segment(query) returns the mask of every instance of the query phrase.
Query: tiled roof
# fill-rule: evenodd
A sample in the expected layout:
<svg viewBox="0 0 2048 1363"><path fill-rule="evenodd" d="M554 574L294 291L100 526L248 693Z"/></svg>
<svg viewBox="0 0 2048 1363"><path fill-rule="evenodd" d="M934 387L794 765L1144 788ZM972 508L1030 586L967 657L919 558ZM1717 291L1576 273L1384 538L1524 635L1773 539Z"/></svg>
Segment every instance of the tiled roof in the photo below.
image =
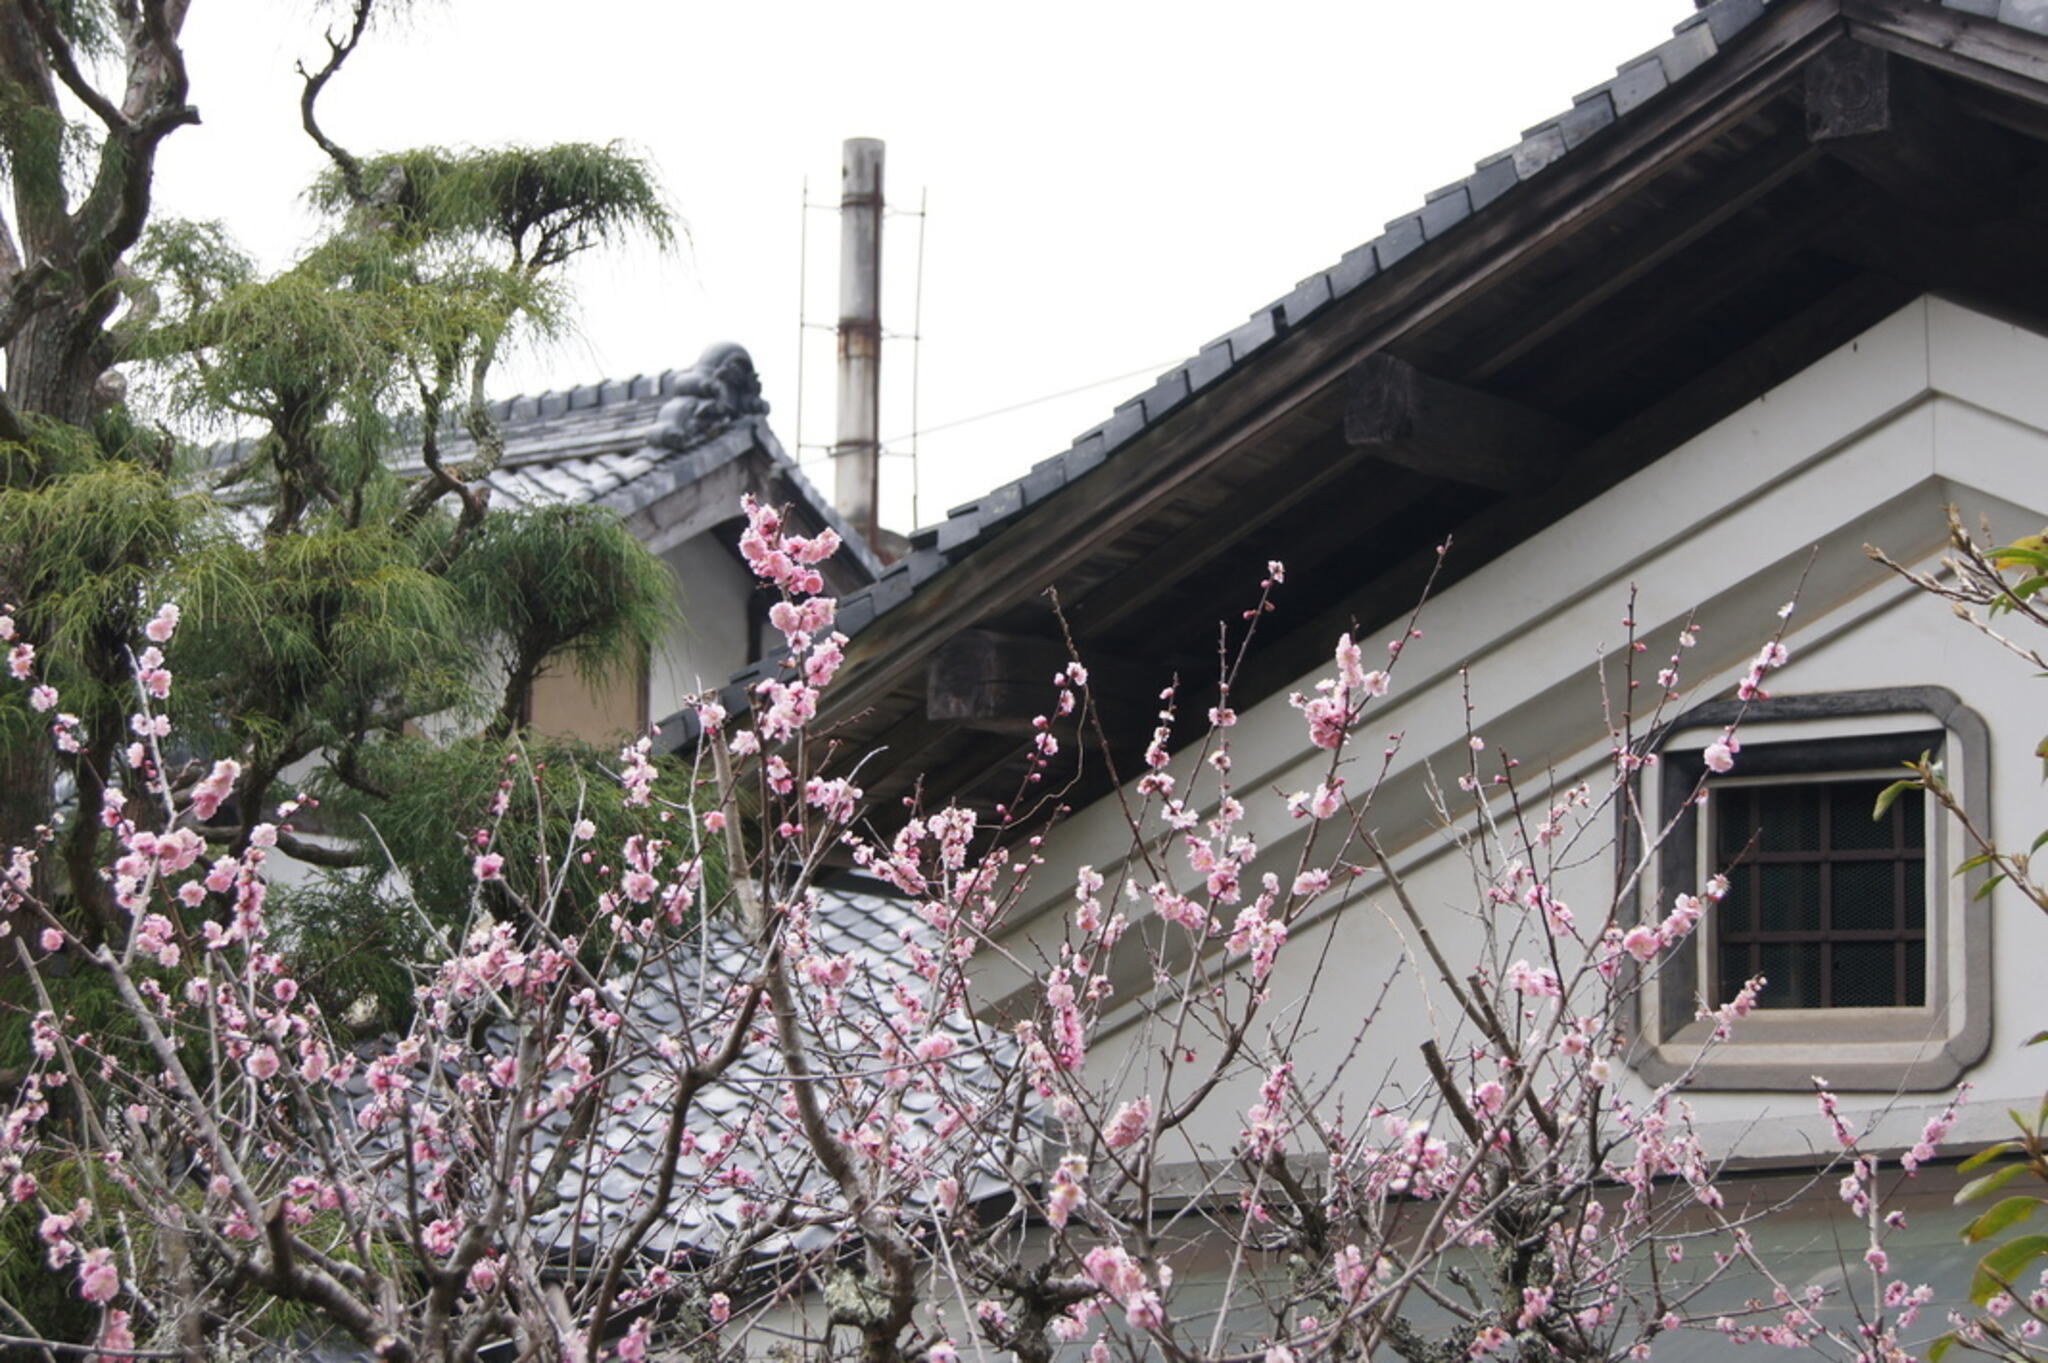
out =
<svg viewBox="0 0 2048 1363"><path fill-rule="evenodd" d="M758 449L775 465L777 474L820 520L833 526L873 577L882 565L779 444L764 416L742 416L718 434L680 451L654 442L660 411L692 369L671 369L661 373L500 400L489 405L505 439L504 456L485 481L498 504L527 507L563 503L596 503L627 516L698 481L719 467ZM442 461L452 466L474 457L476 445L466 430L452 426L441 434ZM248 439L218 444L205 455L209 467L225 467L250 455L255 442ZM261 516L255 509L263 490L253 488L244 518L260 528ZM424 468L415 459L398 464L400 474L416 477Z"/></svg>
<svg viewBox="0 0 2048 1363"><path fill-rule="evenodd" d="M1714 0L1677 25L1672 39L1622 65L1612 79L1576 96L1568 110L1525 131L1517 143L1479 161L1471 175L1428 194L1420 208L1387 224L1381 234L1349 251L1333 266L1306 279L1114 409L1109 419L1076 437L1069 448L1037 464L1022 476L948 512L946 519L912 533L910 553L887 568L872 587L839 600L838 628L850 635L909 600L912 594L1026 510L1077 482L1195 396L1237 370L1324 307L1352 293L1425 245L1455 230L1500 198L1569 156L1588 139L1687 78L1764 15L1773 0ZM2048 0L1940 0L1939 6L2048 37ZM745 704L744 687L777 666L770 658L737 677L727 696L727 708ZM694 742L694 717L686 714L662 722L671 745Z"/></svg>
<svg viewBox="0 0 2048 1363"><path fill-rule="evenodd" d="M559 1255L602 1242L645 1209L641 1202L669 1115L679 1067L654 1051L656 1037L674 1037L686 1048L694 1044L691 1022L722 1028L731 989L759 969L760 950L728 916L707 925L701 939L644 968L629 999L612 999L628 1015L618 1034L630 1041L611 1075L608 1109L559 1184L561 1201L534 1221L537 1239ZM819 1166L781 1106L787 1079L778 1052L766 1044L750 1047L722 1080L697 1094L689 1127L699 1152L680 1157L673 1210L650 1233L642 1252L651 1257L718 1253L747 1222L746 1203L790 1208L796 1217L830 1220L844 1206L839 1190ZM937 937L904 900L837 886L819 890L811 917L810 949L823 956L849 956L893 983L916 940L937 951ZM905 1047L931 1032L950 1035L958 1048L944 1063L946 1096L956 1100L969 1093L981 1104L997 1098L1000 1084L987 1052L1015 1044L1006 1036L957 1013L917 1024L916 1035L900 1037ZM840 1075L839 1085L867 1084L873 1093L851 1107L881 1113L897 1102L904 1122L891 1138L897 1149L940 1149L934 1123L942 1097L921 1081L892 1086L878 1068L866 1077ZM841 1054L874 1055L873 1035L906 1027L901 1008L858 976L845 989L837 1018L804 1020L814 1039L820 1026L834 1027ZM821 1249L838 1238L831 1226L810 1224L759 1242L754 1250L767 1255ZM538 1175L552 1164L569 1115L557 1112L536 1140L529 1168ZM992 1168L963 1183L963 1194L975 1201L1008 1188ZM368 1096L360 1074L350 1084L359 1101Z"/></svg>

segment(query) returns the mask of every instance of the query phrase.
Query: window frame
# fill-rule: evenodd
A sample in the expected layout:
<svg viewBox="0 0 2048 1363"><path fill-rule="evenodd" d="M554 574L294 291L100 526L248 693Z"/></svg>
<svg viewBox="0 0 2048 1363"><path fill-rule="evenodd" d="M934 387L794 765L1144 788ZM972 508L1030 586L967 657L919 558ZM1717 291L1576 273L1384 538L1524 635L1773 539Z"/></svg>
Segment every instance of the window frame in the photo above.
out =
<svg viewBox="0 0 2048 1363"><path fill-rule="evenodd" d="M1665 1083L1696 1068L1692 1086L1703 1089L1808 1090L1818 1069L1840 1090L1929 1091L1948 1088L1989 1049L1991 1022L1990 913L1974 898L1989 874L1981 867L1956 878L1953 868L1967 858L1960 823L1929 800L1926 839L1925 993L1922 1005L1758 1009L1737 1026L1734 1040L1707 1047L1713 1025L1696 1017L1718 951L1712 911L1682 949L1668 954L1636 999L1637 1069L1649 1082ZM1660 756L1646 784L1656 791L1648 829L1673 824L1644 878L1656 898L1637 897L1642 919L1656 922L1679 893L1696 893L1714 868L1702 866L1707 819L1691 797L1707 775L1701 749L1737 721L1742 742L1734 782L1781 776L1865 778L1899 773L1899 764L1930 750L1948 765L1951 786L1987 836L1990 807L1988 731L1982 719L1946 687L1910 687L1705 703L1668 724L1654 745Z"/></svg>

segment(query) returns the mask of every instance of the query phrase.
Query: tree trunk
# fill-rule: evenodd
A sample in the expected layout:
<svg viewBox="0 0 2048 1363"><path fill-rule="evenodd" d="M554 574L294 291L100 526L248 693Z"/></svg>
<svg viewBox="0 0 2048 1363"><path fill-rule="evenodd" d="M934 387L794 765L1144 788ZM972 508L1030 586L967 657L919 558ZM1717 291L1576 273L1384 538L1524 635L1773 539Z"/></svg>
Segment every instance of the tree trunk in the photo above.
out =
<svg viewBox="0 0 2048 1363"><path fill-rule="evenodd" d="M67 298L32 317L8 347L7 394L18 412L49 417L82 428L92 421L95 391L104 371L92 358L92 346L79 336L75 318L84 300Z"/></svg>

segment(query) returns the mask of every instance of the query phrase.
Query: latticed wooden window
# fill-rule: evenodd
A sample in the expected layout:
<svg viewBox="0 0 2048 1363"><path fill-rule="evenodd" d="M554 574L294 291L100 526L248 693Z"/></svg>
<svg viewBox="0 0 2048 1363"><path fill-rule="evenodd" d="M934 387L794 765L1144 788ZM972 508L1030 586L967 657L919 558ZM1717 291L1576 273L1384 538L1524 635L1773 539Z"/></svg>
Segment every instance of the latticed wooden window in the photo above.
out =
<svg viewBox="0 0 2048 1363"><path fill-rule="evenodd" d="M1716 912L1713 930L1714 998L1726 1002L1752 976L1768 978L1758 1003L1768 1008L1918 1007L1925 1003L1927 963L1927 866L1924 795L1915 790L1894 801L1882 819L1871 818L1876 798L1892 779L1873 777L1714 785L1709 802L1712 859L1730 879L1729 893Z"/></svg>

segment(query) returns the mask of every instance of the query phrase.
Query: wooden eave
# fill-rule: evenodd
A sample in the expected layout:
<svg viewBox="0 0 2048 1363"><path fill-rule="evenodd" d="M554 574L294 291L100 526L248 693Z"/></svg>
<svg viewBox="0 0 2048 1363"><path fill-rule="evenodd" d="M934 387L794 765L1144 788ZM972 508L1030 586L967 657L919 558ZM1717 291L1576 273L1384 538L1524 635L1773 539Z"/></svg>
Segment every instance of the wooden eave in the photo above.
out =
<svg viewBox="0 0 2048 1363"><path fill-rule="evenodd" d="M1050 791L1075 804L1108 789L1099 755L1026 781L1032 685L1052 708L1051 667L1066 649L1046 591L1055 590L1072 640L1103 679L1094 687L1126 778L1167 675L1182 676L1183 737L1212 700L1218 629L1254 601L1266 559L1285 559L1291 575L1232 696L1240 708L1288 685L1323 659L1340 629L1383 626L1412 604L1447 537L1446 581L1472 571L1929 290L2026 319L2048 318L2048 256L2012 250L2048 228L2048 42L1928 4L1890 0L1780 0L1712 61L1376 278L1320 309L1087 474L987 536L855 635L823 720L846 752L867 753L860 781L884 817L908 796L1019 810ZM1847 137L1815 130L1830 63L1874 61L1898 105L1887 130ZM1449 412L1455 437L1430 444L1424 426ZM1489 429L1518 442L1487 453ZM1085 748L1067 735L1062 764Z"/></svg>

